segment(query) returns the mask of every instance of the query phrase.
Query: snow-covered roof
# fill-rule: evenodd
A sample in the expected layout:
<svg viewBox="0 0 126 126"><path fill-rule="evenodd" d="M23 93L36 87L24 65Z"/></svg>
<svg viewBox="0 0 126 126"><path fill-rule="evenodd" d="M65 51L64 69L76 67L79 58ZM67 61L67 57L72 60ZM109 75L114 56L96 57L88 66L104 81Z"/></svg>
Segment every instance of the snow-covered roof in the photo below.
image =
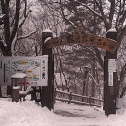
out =
<svg viewBox="0 0 126 126"><path fill-rule="evenodd" d="M22 73L17 73L11 76L11 78L15 79L13 78L18 79L18 78L21 79L23 78L26 77L26 74Z"/></svg>

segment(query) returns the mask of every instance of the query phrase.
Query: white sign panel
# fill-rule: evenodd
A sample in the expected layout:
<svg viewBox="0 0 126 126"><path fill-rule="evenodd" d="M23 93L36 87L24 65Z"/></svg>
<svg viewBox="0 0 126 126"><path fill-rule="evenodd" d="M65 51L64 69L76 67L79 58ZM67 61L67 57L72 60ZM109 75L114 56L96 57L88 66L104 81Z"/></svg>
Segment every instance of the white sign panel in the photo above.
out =
<svg viewBox="0 0 126 126"><path fill-rule="evenodd" d="M116 72L116 59L108 59L108 72Z"/></svg>
<svg viewBox="0 0 126 126"><path fill-rule="evenodd" d="M11 75L15 74L16 73L25 73L27 75L26 78L26 85L33 86L47 86L48 78L48 56L46 55L38 57L12 57L8 59L9 58L5 57L0 58L1 63L2 61L2 66L0 72L1 75L2 73L2 79L0 79L0 85L10 85L11 83ZM18 85L19 84L22 82L18 81ZM9 78L7 83L6 79L7 81L7 79L5 78ZM11 72L8 72L9 71Z"/></svg>
<svg viewBox="0 0 126 126"><path fill-rule="evenodd" d="M10 85L11 81L11 59L13 58L9 57L0 57L0 85Z"/></svg>
<svg viewBox="0 0 126 126"><path fill-rule="evenodd" d="M109 72L109 73L108 77L109 75L108 80L108 86L113 86L113 72Z"/></svg>

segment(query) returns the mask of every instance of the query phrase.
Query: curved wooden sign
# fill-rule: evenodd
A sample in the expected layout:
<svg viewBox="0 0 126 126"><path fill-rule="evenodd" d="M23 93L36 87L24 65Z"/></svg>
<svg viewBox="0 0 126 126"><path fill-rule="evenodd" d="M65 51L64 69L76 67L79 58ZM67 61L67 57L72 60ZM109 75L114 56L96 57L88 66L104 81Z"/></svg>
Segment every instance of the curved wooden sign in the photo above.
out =
<svg viewBox="0 0 126 126"><path fill-rule="evenodd" d="M79 43L84 44L85 44L97 47L102 48L112 53L114 53L118 46L117 42L111 39L105 38L91 34L87 33L82 29L81 28L77 28L72 34L68 34L70 33L61 36L59 37L52 38L45 43L45 46L49 48L55 47L56 46L67 45L71 45Z"/></svg>

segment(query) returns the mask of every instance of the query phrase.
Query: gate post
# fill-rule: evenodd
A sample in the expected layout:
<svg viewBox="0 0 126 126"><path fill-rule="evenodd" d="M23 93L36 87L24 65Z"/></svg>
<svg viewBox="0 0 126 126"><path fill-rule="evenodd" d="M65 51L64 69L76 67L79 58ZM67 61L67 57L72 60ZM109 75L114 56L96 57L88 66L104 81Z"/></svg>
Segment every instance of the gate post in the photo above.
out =
<svg viewBox="0 0 126 126"><path fill-rule="evenodd" d="M44 86L43 85L41 94L42 96L42 107L47 106L47 107L49 110L53 109L53 100L54 84L54 80L53 82L54 78L54 63L53 59L52 48L49 48L45 47L45 41L48 37L52 37L53 36L52 31L48 30L44 30L42 33L42 55L48 55L48 86Z"/></svg>
<svg viewBox="0 0 126 126"><path fill-rule="evenodd" d="M119 88L118 85L118 81L117 72L112 72L113 76L112 79L113 77L112 82L113 80L112 84L114 85L110 86L109 83L110 83L109 80L110 82L109 78L110 74L109 76L108 65L108 59L117 59L117 50L113 53L115 54L108 52L110 51L106 51L106 56L104 58L104 108L106 116L108 116L110 114L116 114L116 97L118 97ZM109 38L117 41L117 31L113 31L109 30L106 34L106 38Z"/></svg>

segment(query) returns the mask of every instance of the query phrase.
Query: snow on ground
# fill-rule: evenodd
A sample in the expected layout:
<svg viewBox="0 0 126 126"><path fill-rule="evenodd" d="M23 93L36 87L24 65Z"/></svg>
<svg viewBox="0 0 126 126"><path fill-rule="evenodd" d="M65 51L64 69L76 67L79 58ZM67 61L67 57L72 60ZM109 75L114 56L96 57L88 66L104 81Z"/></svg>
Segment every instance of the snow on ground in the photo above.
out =
<svg viewBox="0 0 126 126"><path fill-rule="evenodd" d="M12 99L6 98L7 99L0 98L0 126L125 126L126 122L126 110L124 107L121 109L117 110L117 114L115 115L109 115L109 117L106 117L102 108L92 107L81 105L70 104L59 102L55 103L54 108L54 110L50 111L45 107L38 106L34 101L30 101L28 100L16 103L11 100Z"/></svg>

